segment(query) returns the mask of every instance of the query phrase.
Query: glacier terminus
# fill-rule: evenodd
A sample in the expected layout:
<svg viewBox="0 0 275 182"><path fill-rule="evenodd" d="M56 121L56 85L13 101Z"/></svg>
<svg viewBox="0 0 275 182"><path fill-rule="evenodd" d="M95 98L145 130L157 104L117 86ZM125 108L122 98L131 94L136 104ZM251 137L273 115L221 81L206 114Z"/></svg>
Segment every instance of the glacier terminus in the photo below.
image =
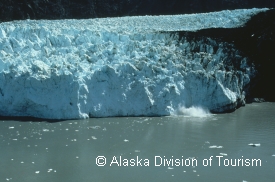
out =
<svg viewBox="0 0 275 182"><path fill-rule="evenodd" d="M182 32L195 32L199 30L213 28L234 28L243 26L252 16L269 9L242 9L231 11L227 10L218 12L195 14L155 16L140 16L113 18L53 20L28 20L5 22L0 23L0 116L27 116L50 119L75 119L93 117L133 116L165 116L177 113L180 107L201 107L213 112L225 112L234 110L238 107L245 104L246 90L255 74L255 68L248 58L232 44L209 38L198 39L186 36Z"/></svg>

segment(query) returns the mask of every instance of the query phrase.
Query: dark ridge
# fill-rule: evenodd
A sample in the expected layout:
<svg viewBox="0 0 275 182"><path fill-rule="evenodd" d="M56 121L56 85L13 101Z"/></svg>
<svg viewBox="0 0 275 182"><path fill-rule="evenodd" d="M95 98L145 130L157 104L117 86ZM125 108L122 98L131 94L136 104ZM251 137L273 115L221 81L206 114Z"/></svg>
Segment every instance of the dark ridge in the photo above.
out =
<svg viewBox="0 0 275 182"><path fill-rule="evenodd" d="M5 21L29 19L83 19L90 18L111 17L124 16L147 15L160 15L175 14L198 13L217 11L225 10L242 9L246 8L247 9L256 7L261 8L267 7L270 8L275 8L275 0L168 0L95 0L2 0L0 3L0 21Z"/></svg>
<svg viewBox="0 0 275 182"><path fill-rule="evenodd" d="M262 12L251 18L243 27L237 28L231 28L227 29L223 28L215 28L200 30L196 32L179 32L180 37L188 37L189 39L200 40L206 39L207 37L211 38L220 42L226 42L233 45L252 61L254 64L258 73L256 77L252 80L251 87L249 94L249 98L263 98L268 101L275 101L275 87L270 86L275 82L275 40L275 9L266 12Z"/></svg>

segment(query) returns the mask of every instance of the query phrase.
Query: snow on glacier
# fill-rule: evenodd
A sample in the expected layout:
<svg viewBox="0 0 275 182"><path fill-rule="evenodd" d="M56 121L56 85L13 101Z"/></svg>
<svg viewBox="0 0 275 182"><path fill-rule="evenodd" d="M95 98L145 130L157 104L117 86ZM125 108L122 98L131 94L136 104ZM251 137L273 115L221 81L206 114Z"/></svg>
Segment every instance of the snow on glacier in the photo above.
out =
<svg viewBox="0 0 275 182"><path fill-rule="evenodd" d="M6 22L0 24L0 116L28 116L52 119L64 119L117 116L154 116L171 115L177 111L182 112L181 108L203 107L216 112L231 110L244 101L245 93L243 89L248 84L253 73L253 66L247 64L247 58L240 56L238 51L228 44L209 39L198 41L179 36L175 31L194 31L207 28L231 28L243 26L251 16L268 9L251 9L245 10L224 11L211 13L184 15L108 18L79 20L30 20ZM231 56L238 57L240 61L238 68L232 68L232 61L227 57Z"/></svg>

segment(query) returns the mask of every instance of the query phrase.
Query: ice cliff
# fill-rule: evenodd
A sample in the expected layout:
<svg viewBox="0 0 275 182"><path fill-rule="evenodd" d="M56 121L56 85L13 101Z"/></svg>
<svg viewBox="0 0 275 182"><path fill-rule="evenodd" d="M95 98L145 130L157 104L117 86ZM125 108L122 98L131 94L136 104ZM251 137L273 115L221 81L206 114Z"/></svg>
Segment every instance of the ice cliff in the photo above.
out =
<svg viewBox="0 0 275 182"><path fill-rule="evenodd" d="M233 28L242 26L254 15L268 9L251 9L247 10L224 11L211 13L183 15L110 18L79 20L32 20L5 22L0 24L0 116L28 116L52 119L68 119L94 117L123 116L152 116L171 115L181 106L189 107L196 106L207 108L213 112L223 112L232 110L245 103L245 89L255 73L253 66L245 56L231 44L209 38L195 39L181 35L177 32L194 31L210 28Z"/></svg>

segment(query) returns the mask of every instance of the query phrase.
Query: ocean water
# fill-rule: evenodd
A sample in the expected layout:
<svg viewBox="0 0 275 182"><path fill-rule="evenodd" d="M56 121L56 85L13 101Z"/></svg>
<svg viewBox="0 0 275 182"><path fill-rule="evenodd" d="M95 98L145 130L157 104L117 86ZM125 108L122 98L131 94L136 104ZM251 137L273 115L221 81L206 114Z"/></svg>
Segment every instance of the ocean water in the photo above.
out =
<svg viewBox="0 0 275 182"><path fill-rule="evenodd" d="M245 106L232 113L213 115L200 111L197 115L193 108L191 114L186 110L181 113L185 115L166 117L94 118L87 120L71 120L58 122L36 121L22 121L4 120L0 121L0 181L36 182L41 181L64 181L68 182L83 181L241 181L274 181L275 175L275 103L253 103Z"/></svg>

